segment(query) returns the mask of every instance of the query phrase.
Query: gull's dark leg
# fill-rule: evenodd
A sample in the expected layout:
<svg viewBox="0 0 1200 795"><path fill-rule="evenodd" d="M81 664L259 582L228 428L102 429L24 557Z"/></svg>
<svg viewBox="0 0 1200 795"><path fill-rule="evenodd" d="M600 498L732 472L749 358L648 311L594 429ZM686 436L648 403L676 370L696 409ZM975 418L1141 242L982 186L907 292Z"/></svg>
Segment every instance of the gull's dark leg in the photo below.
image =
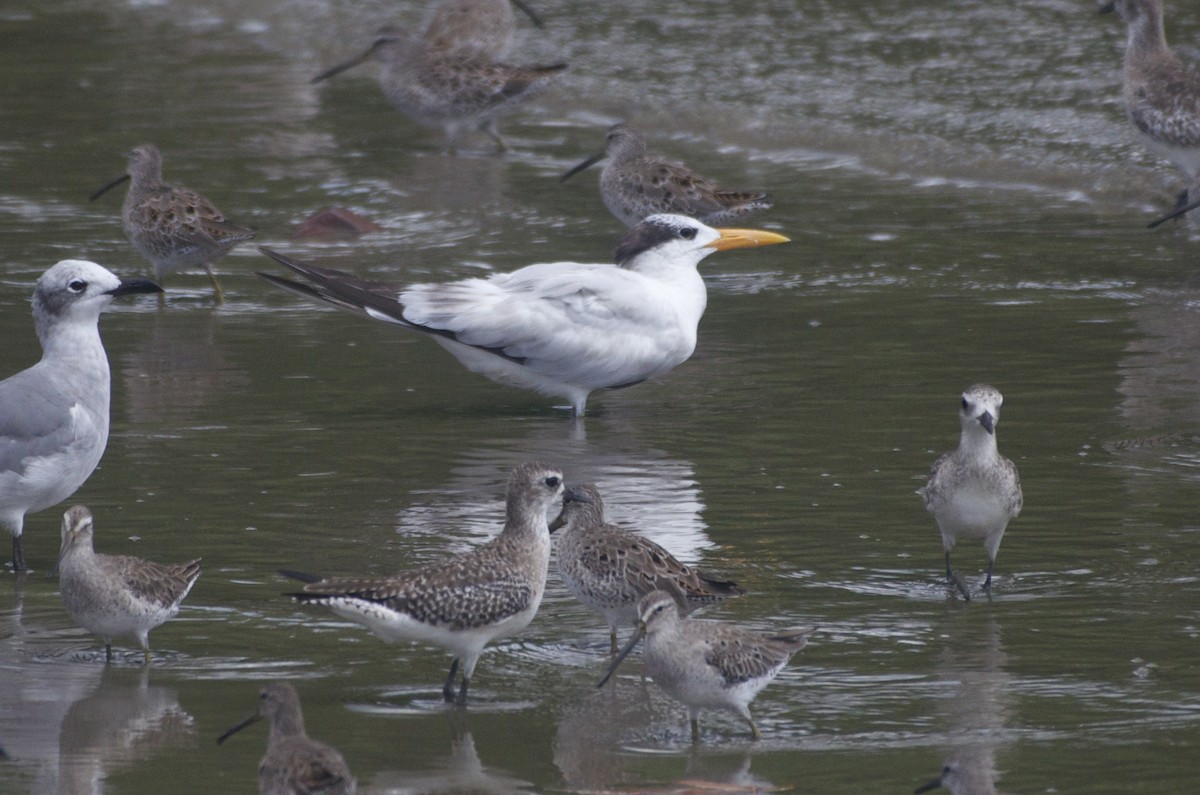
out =
<svg viewBox="0 0 1200 795"><path fill-rule="evenodd" d="M23 546L21 542L21 536L13 536L13 569L14 573L21 573L29 570L28 569L23 550Z"/></svg>

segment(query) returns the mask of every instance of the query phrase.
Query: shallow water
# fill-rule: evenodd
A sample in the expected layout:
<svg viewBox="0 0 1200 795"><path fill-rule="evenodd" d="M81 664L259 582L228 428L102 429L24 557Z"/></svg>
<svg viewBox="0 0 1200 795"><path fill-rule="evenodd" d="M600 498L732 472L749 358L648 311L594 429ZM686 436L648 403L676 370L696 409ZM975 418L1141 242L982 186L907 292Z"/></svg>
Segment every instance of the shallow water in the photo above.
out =
<svg viewBox="0 0 1200 795"><path fill-rule="evenodd" d="M204 274L173 275L164 310L151 299L124 300L101 323L114 372L113 432L102 466L73 499L95 510L99 549L168 561L204 557L204 574L177 619L152 633L153 669L126 643L107 669L99 643L71 624L45 571L58 551L58 508L28 518L25 548L37 572L0 590L0 792L251 791L266 730L244 732L219 749L214 738L253 709L259 683L284 678L298 685L311 734L340 748L366 792L677 790L696 785L826 792L911 792L953 754L994 771L1006 792L1187 792L1199 771L1200 695L1196 490L1200 474L1200 289L1187 225L1143 230L1182 185L1174 170L1138 148L1119 109L1122 31L1088 3L746 2L539 3L546 30L522 24L519 59L572 62L562 84L500 123L515 151L504 157L442 155L440 132L417 128L389 109L366 68L312 88L307 78L364 46L371 30L394 14L415 26L423 12L382 3L78 2L0 8L0 339L0 374L37 360L27 300L35 277L60 258L89 257L126 276L146 271L120 232L118 194L87 204L86 195L124 167L121 153L146 140L164 149L166 178L200 189L271 248L387 281L450 279L547 260L606 260L622 230L600 204L593 171L560 186L556 176L600 146L605 125L626 117L646 128L653 147L730 186L770 189L778 206L754 221L792 236L793 244L705 260L710 297L696 356L660 382L594 396L580 429L551 401L470 375L430 341L302 302L253 275L275 267L246 245L218 264L229 302L216 309ZM552 579L542 611L526 632L484 654L465 715L439 703L448 656L432 648L384 645L354 625L285 600L278 568L386 574L480 542L498 529L504 479L513 463L532 457L562 465L569 480L598 482L613 517L752 592L707 614L763 628L819 623L823 629L753 706L765 739L751 744L734 718L705 715L703 743L691 747L684 713L630 669L599 693L608 632ZM995 597L964 604L946 592L938 532L915 495L934 457L956 444L958 392L978 379L1004 390L1000 448L1019 465L1026 503L1000 550ZM328 204L345 205L381 223L385 232L349 242L301 243L289 238L299 220ZM1198 40L1200 16L1170 1L1167 33L1175 43ZM978 583L987 564L981 549L965 544L954 555L963 576Z"/></svg>

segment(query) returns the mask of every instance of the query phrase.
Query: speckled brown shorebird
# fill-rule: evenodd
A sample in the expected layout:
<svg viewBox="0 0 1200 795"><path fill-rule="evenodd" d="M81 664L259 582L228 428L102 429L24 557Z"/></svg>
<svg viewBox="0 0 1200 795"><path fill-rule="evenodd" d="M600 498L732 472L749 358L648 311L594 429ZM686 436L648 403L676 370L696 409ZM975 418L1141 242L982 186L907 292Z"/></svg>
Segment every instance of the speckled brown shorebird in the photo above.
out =
<svg viewBox="0 0 1200 795"><path fill-rule="evenodd" d="M975 384L962 393L960 414L961 434L958 449L941 456L933 465L926 486L919 490L927 510L934 514L943 540L947 578L968 601L971 593L951 567L950 554L957 540L964 538L983 540L989 559L987 576L982 586L984 591L990 591L996 555L1008 523L1019 514L1024 502L1017 470L1013 462L999 454L995 433L1003 397L997 389L985 384Z"/></svg>
<svg viewBox="0 0 1200 795"><path fill-rule="evenodd" d="M681 589L690 610L745 593L736 583L709 578L677 560L671 553L653 541L605 521L603 500L597 488L591 484L570 486L564 493L561 513L550 525L551 532L557 539L558 572L569 591L588 608L603 615L609 625L611 653L617 654L617 626L632 626L638 618L638 604L642 597L669 582Z"/></svg>
<svg viewBox="0 0 1200 795"><path fill-rule="evenodd" d="M734 712L747 722L756 741L762 736L748 709L750 703L777 675L793 654L802 649L816 628L792 629L777 635L766 635L744 629L727 622L683 618L680 614L681 593L658 590L649 594L640 601L638 629L613 662L598 686L602 687L644 635L646 640L643 657L646 672L657 685L688 708L693 743L699 740L698 716L702 709L719 709Z"/></svg>
<svg viewBox="0 0 1200 795"><path fill-rule="evenodd" d="M583 161L562 175L561 182L607 158L600 177L600 189L602 200L611 213L628 227L651 215L665 213L681 214L714 225L726 223L772 207L766 193L724 190L682 164L666 160L648 153L644 134L628 124L620 122L609 129L604 148L597 154Z"/></svg>
<svg viewBox="0 0 1200 795"><path fill-rule="evenodd" d="M1126 110L1142 141L1150 150L1174 163L1184 174L1187 184L1177 201L1175 211L1149 224L1153 228L1200 205L1200 73L1184 64L1171 50L1166 41L1161 0L1114 0L1102 6L1101 13L1115 12L1127 26L1128 41L1124 57L1123 94Z"/></svg>
<svg viewBox="0 0 1200 795"><path fill-rule="evenodd" d="M487 643L522 632L538 611L545 588L551 546L546 516L547 509L563 492L562 474L557 468L531 461L515 467L509 478L506 493L506 519L503 530L495 539L468 552L417 569L382 578L319 578L288 571L282 573L308 582L301 592L288 594L301 603L328 606L338 614L363 625L388 643L403 640L439 645L453 653L453 660L442 692L445 700L464 704L477 661ZM461 662L463 675L461 688L456 697L453 685Z"/></svg>
<svg viewBox="0 0 1200 795"><path fill-rule="evenodd" d="M262 688L258 709L245 720L225 732L217 741L219 745L237 732L265 718L270 724L267 750L259 765L258 792L262 795L354 795L357 783L341 754L329 745L309 738L306 733L298 694L289 683L272 683Z"/></svg>
<svg viewBox="0 0 1200 795"><path fill-rule="evenodd" d="M530 98L546 88L566 67L565 63L516 66L485 60L444 54L395 26L388 26L379 30L373 43L364 53L319 73L311 82L320 82L373 58L381 62L380 83L388 102L418 124L445 130L448 151L455 151L459 134L466 129L476 128L491 138L499 151L507 150L507 145L496 128L496 117L514 109L518 102Z"/></svg>
<svg viewBox="0 0 1200 795"><path fill-rule="evenodd" d="M91 510L78 504L67 511L63 517L61 553L55 568L59 574L61 595L69 616L86 629L104 639L107 660L112 661L112 638L127 636L136 637L143 651L145 664L151 663L148 633L175 616L200 574L200 559L182 564L160 564L137 557L95 553L93 545L94 525Z"/></svg>
<svg viewBox="0 0 1200 795"><path fill-rule="evenodd" d="M150 144L142 144L128 152L128 172L105 185L90 197L92 201L127 179L130 184L123 206L122 219L124 231L139 254L152 263L156 276L160 281L170 272L193 267L203 267L210 277L217 302L223 302L223 293L211 265L236 245L254 238L256 233L253 229L233 223L205 197L192 189L165 183L162 177L162 155L158 148Z"/></svg>

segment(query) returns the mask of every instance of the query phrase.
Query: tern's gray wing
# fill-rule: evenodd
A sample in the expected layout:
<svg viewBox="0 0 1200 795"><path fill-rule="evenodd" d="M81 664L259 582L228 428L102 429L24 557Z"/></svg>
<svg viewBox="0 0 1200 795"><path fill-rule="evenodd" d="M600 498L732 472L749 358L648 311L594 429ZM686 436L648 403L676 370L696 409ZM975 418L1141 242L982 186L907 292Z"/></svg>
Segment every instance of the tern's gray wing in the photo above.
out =
<svg viewBox="0 0 1200 795"><path fill-rule="evenodd" d="M47 373L41 368L35 367L16 374L0 383L0 472L23 470L27 458L48 455L67 446L75 437L74 421L71 410L74 403L47 382Z"/></svg>

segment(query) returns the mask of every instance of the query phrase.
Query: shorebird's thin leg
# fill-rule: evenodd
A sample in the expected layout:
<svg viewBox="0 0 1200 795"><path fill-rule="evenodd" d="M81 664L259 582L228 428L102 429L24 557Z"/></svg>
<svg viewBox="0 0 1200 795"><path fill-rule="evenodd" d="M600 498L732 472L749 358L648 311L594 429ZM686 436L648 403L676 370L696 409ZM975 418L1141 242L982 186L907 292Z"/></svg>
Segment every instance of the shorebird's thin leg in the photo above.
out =
<svg viewBox="0 0 1200 795"><path fill-rule="evenodd" d="M948 581L955 586L962 595L966 601L971 601L970 592L957 574L952 570L950 559L950 553L948 550L945 554L946 573Z"/></svg>
<svg viewBox="0 0 1200 795"><path fill-rule="evenodd" d="M208 263L204 267L211 281L213 288L214 288L215 300L217 304L224 304L224 295L221 287L212 268Z"/></svg>
<svg viewBox="0 0 1200 795"><path fill-rule="evenodd" d="M458 658L454 658L450 667L448 676L442 690L445 702L453 702L455 699L454 685L459 663Z"/></svg>

